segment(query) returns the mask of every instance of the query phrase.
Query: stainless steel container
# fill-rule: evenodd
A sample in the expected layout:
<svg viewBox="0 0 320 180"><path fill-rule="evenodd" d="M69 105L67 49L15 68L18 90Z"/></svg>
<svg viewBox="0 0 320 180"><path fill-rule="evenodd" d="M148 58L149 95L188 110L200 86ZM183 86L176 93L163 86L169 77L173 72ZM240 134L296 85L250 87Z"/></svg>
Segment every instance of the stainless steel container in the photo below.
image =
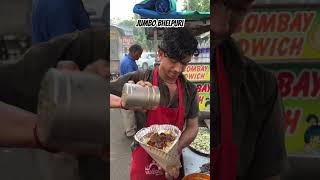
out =
<svg viewBox="0 0 320 180"><path fill-rule="evenodd" d="M109 130L107 120L109 120L109 115L107 112L109 101L109 95L106 90L107 80L95 75L87 73L71 71L62 71L54 69L50 69L46 74L42 82L39 95L38 112L39 119L38 128L38 133L40 141L45 145L49 147L53 147L59 149L64 149L89 152L87 151L97 151L105 149L107 144L107 137Z"/></svg>
<svg viewBox="0 0 320 180"><path fill-rule="evenodd" d="M160 103L160 92L158 87L156 86L151 86L153 87L146 86L144 87L140 85L131 83L127 83L123 86L122 95L121 99L122 97L123 106L126 108L136 108L147 109L149 110L157 107Z"/></svg>

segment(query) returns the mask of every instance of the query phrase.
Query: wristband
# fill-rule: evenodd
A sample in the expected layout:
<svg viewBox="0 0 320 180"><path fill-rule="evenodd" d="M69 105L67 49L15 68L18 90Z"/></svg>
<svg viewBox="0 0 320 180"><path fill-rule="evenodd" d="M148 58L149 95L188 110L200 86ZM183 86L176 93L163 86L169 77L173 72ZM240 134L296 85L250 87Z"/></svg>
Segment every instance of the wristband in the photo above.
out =
<svg viewBox="0 0 320 180"><path fill-rule="evenodd" d="M122 98L120 101L120 108L122 109L129 110L123 106L122 103Z"/></svg>

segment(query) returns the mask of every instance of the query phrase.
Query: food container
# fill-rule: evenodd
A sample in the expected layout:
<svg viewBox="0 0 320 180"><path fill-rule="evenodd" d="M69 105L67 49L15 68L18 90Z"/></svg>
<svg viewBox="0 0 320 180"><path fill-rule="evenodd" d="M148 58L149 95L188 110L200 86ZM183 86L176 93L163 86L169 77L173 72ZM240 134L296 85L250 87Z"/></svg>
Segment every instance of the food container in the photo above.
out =
<svg viewBox="0 0 320 180"><path fill-rule="evenodd" d="M102 150L106 148L107 144L107 139L108 125L107 121L109 118L107 111L109 100L106 88L107 81L99 76L93 74L76 71L50 69L46 74L42 81L41 88L39 93L38 112L39 121L38 124L38 134L40 142L45 145L52 148L72 150L88 152Z"/></svg>
<svg viewBox="0 0 320 180"><path fill-rule="evenodd" d="M177 150L178 141L181 135L181 131L176 126L167 124L163 124L165 125L153 125L149 127L139 130L134 137L135 139L154 160L166 171L173 167L177 167L177 166L181 167L181 163L179 158L177 156L178 153ZM146 137L150 132L156 132L160 133L166 131L170 130L176 138L170 147L166 148L166 150L164 150L158 149L147 144Z"/></svg>
<svg viewBox="0 0 320 180"><path fill-rule="evenodd" d="M210 180L210 176L208 174L198 173L194 173L189 175L188 175L182 178L184 179L181 180Z"/></svg>
<svg viewBox="0 0 320 180"><path fill-rule="evenodd" d="M160 92L158 87L156 86L151 86L153 87L146 86L144 87L140 85L132 83L126 83L123 87L122 94L121 99L122 97L123 106L128 109L136 108L143 109L148 109L148 110L156 108L160 103Z"/></svg>
<svg viewBox="0 0 320 180"><path fill-rule="evenodd" d="M199 127L197 136L196 137L193 141L189 146L190 149L196 153L205 156L210 156L210 130L206 127Z"/></svg>

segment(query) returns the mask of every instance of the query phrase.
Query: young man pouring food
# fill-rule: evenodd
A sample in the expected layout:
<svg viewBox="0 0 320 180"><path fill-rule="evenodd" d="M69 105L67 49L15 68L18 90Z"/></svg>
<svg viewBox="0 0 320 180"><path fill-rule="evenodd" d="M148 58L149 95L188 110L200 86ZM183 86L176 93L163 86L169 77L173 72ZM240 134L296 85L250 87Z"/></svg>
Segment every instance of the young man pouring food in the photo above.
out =
<svg viewBox="0 0 320 180"><path fill-rule="evenodd" d="M136 113L137 124L138 130L144 127L148 127L155 124L170 124L179 128L182 132L182 133L178 141L178 151L180 155L182 150L193 141L197 134L198 130L198 116L199 112L197 92L195 85L188 81L182 74L197 49L198 42L192 34L185 28L177 28L175 29L168 29L164 31L163 39L158 48L158 54L160 62L160 65L153 70L141 71L132 72L121 77L115 81L111 82L110 87L111 93L120 96L122 88L127 81L132 81L143 86L158 86L161 94L160 101L160 106L153 110L149 110L147 113L137 112ZM154 171L146 171L146 167L150 167L154 162L153 160L141 146L137 146L132 153L132 162L130 176L132 180L150 179L166 179L166 176L171 176L177 178L179 175L179 168L174 168L167 172L161 171L160 172L156 166Z"/></svg>

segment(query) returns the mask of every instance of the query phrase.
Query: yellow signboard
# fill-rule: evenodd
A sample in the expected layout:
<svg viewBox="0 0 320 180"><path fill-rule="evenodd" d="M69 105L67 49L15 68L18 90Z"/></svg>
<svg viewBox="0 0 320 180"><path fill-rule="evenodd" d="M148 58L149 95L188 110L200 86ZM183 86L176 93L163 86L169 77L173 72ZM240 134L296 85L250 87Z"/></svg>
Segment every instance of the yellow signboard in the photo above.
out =
<svg viewBox="0 0 320 180"><path fill-rule="evenodd" d="M187 66L184 72L185 77L190 81L194 82L205 81L210 81L210 65L208 64L191 64Z"/></svg>
<svg viewBox="0 0 320 180"><path fill-rule="evenodd" d="M317 153L319 156L320 150L320 124L319 120L320 114L320 63L272 63L268 64L265 64L264 67L274 72L278 82L279 90L283 99L284 107L284 115L286 138L286 146L288 154L300 154Z"/></svg>
<svg viewBox="0 0 320 180"><path fill-rule="evenodd" d="M245 55L254 60L291 60L295 59L299 60L312 59L320 59L320 10L313 8L276 8L268 9L264 8L262 9L256 9L245 17L241 25L238 27L237 32L233 37L237 40L242 48Z"/></svg>
<svg viewBox="0 0 320 180"><path fill-rule="evenodd" d="M210 109L210 82L206 82L208 83L197 83L195 84L197 88L197 90L199 97L199 109L202 111L209 111Z"/></svg>

